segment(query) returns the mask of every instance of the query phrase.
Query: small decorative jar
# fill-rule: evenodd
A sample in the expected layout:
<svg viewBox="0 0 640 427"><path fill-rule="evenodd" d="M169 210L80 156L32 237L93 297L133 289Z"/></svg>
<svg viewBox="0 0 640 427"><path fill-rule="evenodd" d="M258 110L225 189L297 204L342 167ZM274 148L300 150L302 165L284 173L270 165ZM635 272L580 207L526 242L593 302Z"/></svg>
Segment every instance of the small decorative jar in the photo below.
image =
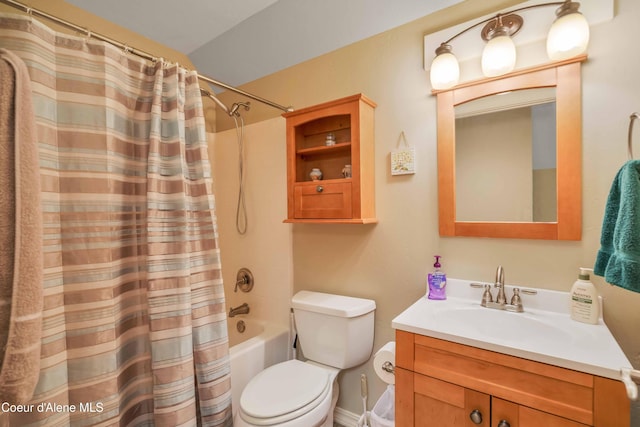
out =
<svg viewBox="0 0 640 427"><path fill-rule="evenodd" d="M318 168L312 168L312 169L309 175L312 180L315 181L322 180L323 175L321 170Z"/></svg>
<svg viewBox="0 0 640 427"><path fill-rule="evenodd" d="M325 144L327 146L332 146L336 144L336 139L334 134L333 133L329 133L326 135Z"/></svg>
<svg viewBox="0 0 640 427"><path fill-rule="evenodd" d="M342 176L345 178L351 178L352 176L352 168L350 164L346 164L342 170Z"/></svg>

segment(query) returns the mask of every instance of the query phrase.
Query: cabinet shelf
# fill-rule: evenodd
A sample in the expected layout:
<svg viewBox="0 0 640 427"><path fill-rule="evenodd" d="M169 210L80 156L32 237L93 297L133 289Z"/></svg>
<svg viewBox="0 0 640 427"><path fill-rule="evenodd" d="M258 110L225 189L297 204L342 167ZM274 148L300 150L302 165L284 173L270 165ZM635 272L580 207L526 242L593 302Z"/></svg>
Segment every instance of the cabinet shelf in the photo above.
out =
<svg viewBox="0 0 640 427"><path fill-rule="evenodd" d="M343 151L350 151L351 147L351 142L346 142L342 143L338 143L332 146L320 146L300 149L295 152L300 156L308 156L318 154L324 154Z"/></svg>
<svg viewBox="0 0 640 427"><path fill-rule="evenodd" d="M316 224L320 222L330 224L373 224L377 223L377 219L373 218L365 218L363 219L325 219L321 221L317 219L286 219L282 222L287 223L299 223Z"/></svg>
<svg viewBox="0 0 640 427"><path fill-rule="evenodd" d="M330 184L339 183L351 183L353 179L349 178L324 178L321 180L315 180L315 181L310 178L307 179L299 182L300 184L309 185L315 184L316 185Z"/></svg>
<svg viewBox="0 0 640 427"><path fill-rule="evenodd" d="M283 114L286 119L287 153L288 217L284 222L337 223L375 223L374 182L374 134L373 123L375 103L363 95L359 94ZM319 181L311 181L310 172L314 169L320 169L324 178ZM344 177L343 172L348 164L351 169L351 177ZM325 145L330 133L335 141L335 145Z"/></svg>

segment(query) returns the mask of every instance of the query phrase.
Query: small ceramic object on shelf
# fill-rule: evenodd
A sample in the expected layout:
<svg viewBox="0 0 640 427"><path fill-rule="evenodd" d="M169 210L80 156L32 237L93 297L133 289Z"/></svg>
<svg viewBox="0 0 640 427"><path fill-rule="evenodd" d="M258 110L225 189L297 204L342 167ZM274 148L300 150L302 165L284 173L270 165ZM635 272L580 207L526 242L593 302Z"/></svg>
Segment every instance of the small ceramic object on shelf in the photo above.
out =
<svg viewBox="0 0 640 427"><path fill-rule="evenodd" d="M352 169L350 164L346 164L342 170L342 176L345 178L351 178L352 176Z"/></svg>
<svg viewBox="0 0 640 427"><path fill-rule="evenodd" d="M321 170L318 168L312 168L312 169L309 175L312 180L315 181L322 180L323 175Z"/></svg>
<svg viewBox="0 0 640 427"><path fill-rule="evenodd" d="M326 135L325 144L327 146L332 146L336 144L336 139L334 134L333 133L329 133Z"/></svg>

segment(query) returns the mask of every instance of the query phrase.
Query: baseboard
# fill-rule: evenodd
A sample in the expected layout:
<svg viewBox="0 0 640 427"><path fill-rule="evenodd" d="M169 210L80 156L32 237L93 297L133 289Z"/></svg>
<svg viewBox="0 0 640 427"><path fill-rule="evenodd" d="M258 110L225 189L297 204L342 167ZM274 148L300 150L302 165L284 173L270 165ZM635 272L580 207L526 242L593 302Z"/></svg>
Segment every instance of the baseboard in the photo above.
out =
<svg viewBox="0 0 640 427"><path fill-rule="evenodd" d="M334 423L337 423L345 427L356 427L361 414L356 414L336 406L334 413Z"/></svg>

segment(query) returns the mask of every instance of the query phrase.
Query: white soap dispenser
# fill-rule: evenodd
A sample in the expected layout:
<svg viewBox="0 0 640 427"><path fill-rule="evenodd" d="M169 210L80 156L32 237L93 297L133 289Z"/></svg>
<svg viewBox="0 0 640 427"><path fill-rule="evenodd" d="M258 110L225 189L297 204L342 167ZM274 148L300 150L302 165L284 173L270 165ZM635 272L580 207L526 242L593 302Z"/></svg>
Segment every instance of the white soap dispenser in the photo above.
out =
<svg viewBox="0 0 640 427"><path fill-rule="evenodd" d="M577 280L572 287L570 294L571 314L572 319L580 322L592 324L597 324L600 316L600 307L598 295L595 287L590 281L589 268L580 268L580 273Z"/></svg>

